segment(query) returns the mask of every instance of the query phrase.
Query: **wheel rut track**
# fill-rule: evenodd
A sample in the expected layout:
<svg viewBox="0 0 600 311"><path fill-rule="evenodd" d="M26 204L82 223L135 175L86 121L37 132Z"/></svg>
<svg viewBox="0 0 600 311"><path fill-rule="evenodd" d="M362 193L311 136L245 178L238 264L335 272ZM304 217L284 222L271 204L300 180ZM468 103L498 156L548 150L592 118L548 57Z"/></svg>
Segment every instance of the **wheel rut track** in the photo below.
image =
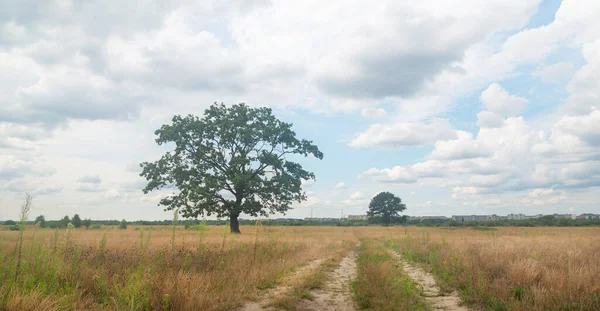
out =
<svg viewBox="0 0 600 311"><path fill-rule="evenodd" d="M422 290L421 296L437 311L441 310L452 311L470 311L467 307L461 305L461 299L456 291L446 295L442 295L439 287L438 287L433 275L416 266L408 264L402 257L401 255L393 251L391 252L394 255L402 265L404 271Z"/></svg>
<svg viewBox="0 0 600 311"><path fill-rule="evenodd" d="M268 306L273 298L274 298L290 289L290 286L278 286L269 290L264 294L264 298L257 302L251 302L244 305L239 311L248 311L271 310L278 310ZM317 259L310 262L306 265L301 267L295 271L292 275L287 278L288 282L299 278L307 271L311 269L315 268L325 261L325 259Z"/></svg>
<svg viewBox="0 0 600 311"><path fill-rule="evenodd" d="M352 311L356 310L354 303L353 296L350 286L350 282L356 278L357 274L357 269L356 262L358 254L358 246L361 244L357 244L355 248L350 251L347 256L342 259L337 267L330 275L329 279L322 289L311 291L312 300L302 300L298 306L298 310L313 310Z"/></svg>

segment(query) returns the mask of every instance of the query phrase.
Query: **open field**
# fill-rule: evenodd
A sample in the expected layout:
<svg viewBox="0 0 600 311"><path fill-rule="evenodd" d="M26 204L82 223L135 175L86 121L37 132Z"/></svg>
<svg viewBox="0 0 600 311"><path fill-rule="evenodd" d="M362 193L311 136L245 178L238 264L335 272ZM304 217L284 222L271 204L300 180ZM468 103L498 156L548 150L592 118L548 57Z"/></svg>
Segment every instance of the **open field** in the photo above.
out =
<svg viewBox="0 0 600 311"><path fill-rule="evenodd" d="M414 282L403 268L402 260L432 273L444 296L455 291L470 309L497 310L600 310L600 228L494 228L485 231L466 228L376 227L276 227L242 226L242 235L229 235L227 227L214 226L202 231L186 230L182 227L130 227L125 230L109 227L102 230L69 229L61 230L27 227L23 236L22 258L17 274L18 254L15 247L19 232L0 230L0 281L0 310L200 310L309 309L320 303L338 299L338 306L347 302L359 309L384 310L425 310L434 309L418 282ZM330 292L332 288L350 293L341 296Z"/></svg>

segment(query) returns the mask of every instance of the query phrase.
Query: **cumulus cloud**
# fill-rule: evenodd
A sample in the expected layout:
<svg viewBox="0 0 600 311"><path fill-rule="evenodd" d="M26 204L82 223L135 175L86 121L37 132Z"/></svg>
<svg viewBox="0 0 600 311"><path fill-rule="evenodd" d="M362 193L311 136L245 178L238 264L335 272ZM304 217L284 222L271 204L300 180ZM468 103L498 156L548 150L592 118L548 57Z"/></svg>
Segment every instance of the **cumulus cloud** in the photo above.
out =
<svg viewBox="0 0 600 311"><path fill-rule="evenodd" d="M480 99L484 106L491 112L506 116L513 116L518 114L523 111L524 107L528 103L527 99L517 96L509 94L506 90L496 83L492 83L487 89L482 92Z"/></svg>
<svg viewBox="0 0 600 311"><path fill-rule="evenodd" d="M325 92L338 96L353 97L382 98L393 96L405 97L410 96L421 90L426 81L461 59L469 45L495 31L508 29L524 23L538 4L534 1L523 1L517 6L509 6L498 1L484 4L473 0L461 7L441 5L436 1L436 10L432 12L430 1L415 3L395 2L391 4L382 4L381 10L373 10L369 15L359 6L348 3L336 14L340 17L353 15L354 22L349 36L328 42L339 47L350 46L354 48L340 49L337 55L323 58L316 74L319 87ZM511 18L515 24L493 22L495 15L507 10L516 14ZM362 21L366 19L383 21L378 25L372 24L362 25ZM470 19L474 24L461 23L465 19Z"/></svg>
<svg viewBox="0 0 600 311"><path fill-rule="evenodd" d="M301 181L303 188L310 188L315 184L316 180L317 179L311 179L305 180L307 179L302 179Z"/></svg>
<svg viewBox="0 0 600 311"><path fill-rule="evenodd" d="M543 66L533 73L533 77L539 77L543 82L550 83L559 83L567 81L573 76L577 69L575 65L571 63L567 62L560 62L545 66Z"/></svg>
<svg viewBox="0 0 600 311"><path fill-rule="evenodd" d="M332 188L337 189L346 189L348 188L345 184L344 182L339 182Z"/></svg>
<svg viewBox="0 0 600 311"><path fill-rule="evenodd" d="M576 117L564 116L556 125L557 129L563 133L575 136L582 140L590 146L600 146L600 110L594 110L589 114Z"/></svg>
<svg viewBox="0 0 600 311"><path fill-rule="evenodd" d="M410 166L396 166L390 169L383 169L371 168L360 174L357 178L363 178L370 177L378 181L384 182L403 183L413 183L422 178L430 178L441 177L445 174L444 170L445 166L441 162L434 160L424 162L416 163Z"/></svg>
<svg viewBox="0 0 600 311"><path fill-rule="evenodd" d="M94 184L82 183L81 184L77 184L76 189L77 191L84 192L101 192L105 190L98 184Z"/></svg>
<svg viewBox="0 0 600 311"><path fill-rule="evenodd" d="M99 175L97 174L95 175L85 175L80 177L77 181L77 182L81 183L98 184L102 181Z"/></svg>
<svg viewBox="0 0 600 311"><path fill-rule="evenodd" d="M353 147L370 147L393 148L400 148L423 145L429 145L438 140L445 139L450 139L456 137L456 132L452 127L447 119L436 119L427 124L421 123L406 123L402 122L393 124L375 124L370 127L351 141L349 145Z"/></svg>
<svg viewBox="0 0 600 311"><path fill-rule="evenodd" d="M0 4L0 127L0 191L33 191L50 196L55 195L66 206L76 206L82 196L96 203L112 197L115 206L140 186L132 173L139 173L139 167L127 163L142 161L160 152L151 148L151 132L173 113L197 113L216 100L231 103L244 101L257 105L327 114L361 112L361 127L344 131L360 131L350 142L350 147L395 149L429 145L433 147L398 152L399 165L389 161L395 154L378 161L366 161L359 155L352 169L374 167L359 174L363 181L413 183L429 187L448 188L456 198L474 199L484 205L496 204L492 195L521 191L530 204L569 204L577 195L563 193L568 189L580 190L600 185L600 127L598 99L600 75L598 1L563 0L552 22L539 27L522 29L537 10L540 1L468 0L460 6L427 0L416 3L389 1L366 6L360 1L304 1L295 3L271 1L194 2L184 1L151 1L141 8L138 3L108 0L73 5L60 1L30 2L8 2ZM519 117L531 100L505 90L515 77L532 76L565 92L567 96L554 115L528 109L526 118ZM485 110L477 114L477 128L452 112L460 100L479 96ZM102 174L97 183L80 180L70 164L82 158L94 159ZM581 68L560 59L564 48L580 53L584 64ZM553 189L554 194L528 197L536 189ZM140 203L156 205L157 196L140 196ZM386 121L369 125L369 118L381 118ZM309 204L326 203L311 196ZM57 163L69 163L57 171ZM347 189L342 181L336 189Z"/></svg>
<svg viewBox="0 0 600 311"><path fill-rule="evenodd" d="M350 195L350 199L357 200L355 199L360 199L364 197L364 193L360 191L357 191L355 192Z"/></svg>
<svg viewBox="0 0 600 311"><path fill-rule="evenodd" d="M501 127L504 123L504 118L501 116L489 111L482 111L477 114L477 120L478 118L477 125L481 128L496 128Z"/></svg>
<svg viewBox="0 0 600 311"><path fill-rule="evenodd" d="M40 157L36 158L18 157L11 155L0 155L0 180L14 180L26 176L35 176L38 178L51 175L55 173L55 169L50 166L45 159Z"/></svg>
<svg viewBox="0 0 600 311"><path fill-rule="evenodd" d="M473 139L473 134L463 131L457 131L457 138L453 140L444 140L436 141L434 145L435 149L432 153L432 157L438 159L465 159L481 157L490 155L490 151L485 149L487 148L482 140Z"/></svg>
<svg viewBox="0 0 600 311"><path fill-rule="evenodd" d="M543 189L535 189L529 192L529 197L534 198L536 198L542 196L547 196L552 194L553 193L553 189L545 189L541 188Z"/></svg>
<svg viewBox="0 0 600 311"><path fill-rule="evenodd" d="M505 193L532 189L528 196L537 200L537 204L555 204L565 200L566 196L560 194L554 197L545 199L540 198L552 194L555 189L585 188L600 186L600 151L597 146L597 132L596 111L587 115L563 117L556 122L548 135L533 128L521 117L508 118L498 127L481 127L475 136L466 132L458 131L458 139L436 142L428 160L410 165L379 169L374 167L365 171L358 178L369 177L378 182L422 183L428 179L436 178L435 184L441 185L443 180L455 182L458 186L454 188L452 197L456 199L466 199L476 197L486 193Z"/></svg>
<svg viewBox="0 0 600 311"><path fill-rule="evenodd" d="M361 110L361 114L363 117L372 118L383 117L387 115L387 111L382 108L366 107L368 108L364 108Z"/></svg>

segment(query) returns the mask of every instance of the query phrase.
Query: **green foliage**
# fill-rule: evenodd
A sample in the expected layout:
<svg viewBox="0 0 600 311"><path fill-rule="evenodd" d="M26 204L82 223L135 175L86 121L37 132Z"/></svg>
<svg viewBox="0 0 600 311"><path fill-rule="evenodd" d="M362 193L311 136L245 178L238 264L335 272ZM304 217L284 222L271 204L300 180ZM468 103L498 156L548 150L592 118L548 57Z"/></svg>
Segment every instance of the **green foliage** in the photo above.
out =
<svg viewBox="0 0 600 311"><path fill-rule="evenodd" d="M203 231L207 231L209 229L207 225L203 225L201 224L199 225L194 225L189 227L190 230Z"/></svg>
<svg viewBox="0 0 600 311"><path fill-rule="evenodd" d="M8 220L4 221L3 225L10 226L12 226L16 225L16 222L12 220Z"/></svg>
<svg viewBox="0 0 600 311"><path fill-rule="evenodd" d="M59 221L59 227L62 228L66 228L68 224L69 222L70 224L70 218L68 216L64 216L64 218Z"/></svg>
<svg viewBox="0 0 600 311"><path fill-rule="evenodd" d="M288 160L290 155L313 156L321 160L324 154L310 141L297 139L291 124L278 120L269 108L251 108L243 103L228 107L216 103L205 111L203 118L190 115L184 117L174 116L171 124L164 125L154 133L159 137L155 141L160 145L167 144L176 146L174 150L168 152L158 161L141 163L142 171L140 175L148 179L148 185L142 190L146 193L166 187L176 187L178 192L164 198L159 202L169 210L180 210L183 217L196 217L202 214L230 218L231 232L239 232L238 217L240 213L256 216L287 212L293 202L301 202L307 198L301 187L301 179L315 179L314 174L303 169L300 164ZM223 196L223 192L229 193L232 197Z"/></svg>
<svg viewBox="0 0 600 311"><path fill-rule="evenodd" d="M71 220L72 225L76 228L80 228L82 225L82 221L79 215L77 214L75 214Z"/></svg>
<svg viewBox="0 0 600 311"><path fill-rule="evenodd" d="M102 229L102 225L98 224L93 224L92 226L91 224L91 229L94 230L98 230Z"/></svg>
<svg viewBox="0 0 600 311"><path fill-rule="evenodd" d="M92 223L91 219L89 218L87 218L82 221L82 226L86 228L90 228L90 227Z"/></svg>
<svg viewBox="0 0 600 311"><path fill-rule="evenodd" d="M119 225L119 229L123 230L127 229L127 222L124 218L120 223Z"/></svg>
<svg viewBox="0 0 600 311"><path fill-rule="evenodd" d="M104 260L104 257L106 245L106 234L107 233L103 232L98 250L98 257L101 262Z"/></svg>
<svg viewBox="0 0 600 311"><path fill-rule="evenodd" d="M488 227L500 227L504 226L509 227L518 227L557 226L561 227L594 226L600 226L600 219L581 219L559 218L555 217L552 215L547 215L542 217L529 219L518 220L498 221L474 222L459 222L452 220L447 221L443 225L454 227L466 227L470 226L475 227L479 227L483 226Z"/></svg>
<svg viewBox="0 0 600 311"><path fill-rule="evenodd" d="M169 300L170 302L170 296L168 294L164 294L162 298L162 305L163 311L165 311L170 310L169 305L170 305Z"/></svg>
<svg viewBox="0 0 600 311"><path fill-rule="evenodd" d="M392 223L397 223L406 221L406 217L401 217L398 213L403 211L406 209L406 205L401 202L401 199L389 192L380 192L371 200L367 214L370 221L377 223L381 223L387 226Z"/></svg>
<svg viewBox="0 0 600 311"><path fill-rule="evenodd" d="M46 219L45 221L45 216L41 215L36 217L35 221L36 225L38 222L41 228L46 228L47 226Z"/></svg>

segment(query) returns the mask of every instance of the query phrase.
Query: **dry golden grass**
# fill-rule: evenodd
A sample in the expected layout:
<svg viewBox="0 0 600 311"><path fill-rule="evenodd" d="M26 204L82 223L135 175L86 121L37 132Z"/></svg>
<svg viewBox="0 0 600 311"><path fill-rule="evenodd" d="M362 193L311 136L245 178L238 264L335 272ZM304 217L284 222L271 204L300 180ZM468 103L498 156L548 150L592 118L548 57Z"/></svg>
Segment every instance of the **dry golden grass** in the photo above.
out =
<svg viewBox="0 0 600 311"><path fill-rule="evenodd" d="M363 247L363 263L359 262L359 274L369 289L384 288L391 280L387 275L399 273L388 257L368 256L384 252L378 247L393 248L408 259L425 264L436 276L440 285L445 290L459 289L463 298L479 308L495 310L600 310L600 228L500 228L490 231L481 231L468 228L368 227L262 227L244 226L241 235L230 235L225 227L209 227L209 231L176 230L173 248L171 227L140 228L91 230L80 229L66 230L37 229L34 239L31 227L25 229L21 270L16 282L14 252L17 233L0 230L0 310L164 310L228 310L238 308L248 301L261 299L266 288L277 286L293 270L315 259L334 258L332 263L322 266L331 269L358 240L374 242ZM319 286L326 277L326 270L315 270L292 284L288 295L276 299L276 305L292 309L311 287ZM362 291L363 298L383 293L394 294L385 291ZM106 244L102 252L103 233Z"/></svg>
<svg viewBox="0 0 600 311"><path fill-rule="evenodd" d="M78 229L71 231L37 230L34 242L31 238L32 231L25 230L23 269L17 283L7 282L0 286L0 309L20 310L37 301L44 301L47 310L61 309L196 310L227 310L241 306L245 300L259 299L261 292L260 288L277 283L291 270L309 261L320 258L333 257L348 244L354 244L356 240L351 228L321 227L294 228L290 227L259 227L248 226L242 228L244 235L230 235L224 227L211 227L207 232L178 229L175 235L175 248L171 251L172 232L170 227L155 227L148 242L149 231L143 230L144 238L133 227L126 230L112 229L105 231L105 249L101 255L102 231ZM0 259L10 261L16 238L14 232L4 231ZM0 272L0 279L10 280L14 271L8 264ZM31 287L35 283L42 284L41 287ZM57 298L66 294L70 299ZM24 301L25 297L31 297L30 301Z"/></svg>
<svg viewBox="0 0 600 311"><path fill-rule="evenodd" d="M410 227L406 233L402 228L394 228L394 239L389 242L407 258L417 262L426 263L446 290L459 289L463 298L467 301L485 308L495 310L600 310L600 228L498 228L494 230L484 231L467 228L422 228Z"/></svg>

